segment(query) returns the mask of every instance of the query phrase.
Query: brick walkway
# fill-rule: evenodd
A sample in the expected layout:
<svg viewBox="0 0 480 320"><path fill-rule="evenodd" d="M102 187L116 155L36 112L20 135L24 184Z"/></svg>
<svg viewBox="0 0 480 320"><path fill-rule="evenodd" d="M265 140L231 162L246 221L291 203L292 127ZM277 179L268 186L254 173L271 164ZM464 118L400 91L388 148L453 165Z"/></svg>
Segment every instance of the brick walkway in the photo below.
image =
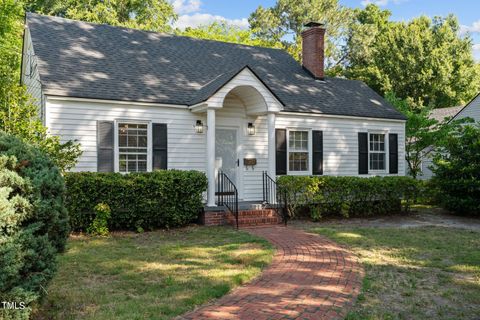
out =
<svg viewBox="0 0 480 320"><path fill-rule="evenodd" d="M307 233L297 229L276 226L247 229L251 233L265 238L275 245L277 251L272 263L260 276L250 283L240 287L209 305L203 306L190 313L183 315L179 319L243 319L247 320L280 319L342 319L355 300L360 289L363 272L356 258L344 248L324 237Z"/></svg>

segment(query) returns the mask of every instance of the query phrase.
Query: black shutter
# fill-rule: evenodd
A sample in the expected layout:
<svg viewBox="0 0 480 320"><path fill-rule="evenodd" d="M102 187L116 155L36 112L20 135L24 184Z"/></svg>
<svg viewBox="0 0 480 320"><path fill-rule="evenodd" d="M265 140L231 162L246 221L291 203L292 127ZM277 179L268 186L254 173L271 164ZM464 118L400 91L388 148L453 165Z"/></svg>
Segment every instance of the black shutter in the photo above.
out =
<svg viewBox="0 0 480 320"><path fill-rule="evenodd" d="M398 134L389 134L389 173L392 174L397 174L398 172Z"/></svg>
<svg viewBox="0 0 480 320"><path fill-rule="evenodd" d="M167 146L168 142L167 137L167 125L160 123L152 123L152 146L153 150L152 155L153 156L152 163L152 170L159 169L167 169Z"/></svg>
<svg viewBox="0 0 480 320"><path fill-rule="evenodd" d="M279 175L286 175L287 173L287 144L286 129L276 129L275 131L276 145L276 174Z"/></svg>
<svg viewBox="0 0 480 320"><path fill-rule="evenodd" d="M323 175L323 132L321 131L312 131L312 141L313 163L312 174L315 175Z"/></svg>
<svg viewBox="0 0 480 320"><path fill-rule="evenodd" d="M363 132L359 132L358 135L358 148L359 152L358 159L359 159L358 166L358 173L361 174L368 174L368 133Z"/></svg>
<svg viewBox="0 0 480 320"><path fill-rule="evenodd" d="M97 121L97 172L114 172L114 121Z"/></svg>

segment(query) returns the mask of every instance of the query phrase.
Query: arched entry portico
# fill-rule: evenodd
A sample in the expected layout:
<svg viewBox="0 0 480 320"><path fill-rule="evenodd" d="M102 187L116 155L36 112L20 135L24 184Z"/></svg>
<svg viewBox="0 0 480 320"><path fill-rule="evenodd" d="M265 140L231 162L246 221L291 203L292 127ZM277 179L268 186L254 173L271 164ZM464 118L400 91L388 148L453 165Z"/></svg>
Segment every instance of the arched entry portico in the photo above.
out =
<svg viewBox="0 0 480 320"><path fill-rule="evenodd" d="M216 173L220 169L230 175L240 190L239 193L244 200L261 200L262 194L262 171L268 171L271 176L275 176L275 115L280 109L280 104L273 96L256 78L250 71L246 69L237 75L238 79L233 79L218 91L204 103L193 107L191 112L206 113L206 148L207 152L206 170L208 181L207 206L215 206L215 185ZM251 166L244 166L244 159L255 159L257 165ZM255 128L255 134L249 134L247 129L250 122Z"/></svg>

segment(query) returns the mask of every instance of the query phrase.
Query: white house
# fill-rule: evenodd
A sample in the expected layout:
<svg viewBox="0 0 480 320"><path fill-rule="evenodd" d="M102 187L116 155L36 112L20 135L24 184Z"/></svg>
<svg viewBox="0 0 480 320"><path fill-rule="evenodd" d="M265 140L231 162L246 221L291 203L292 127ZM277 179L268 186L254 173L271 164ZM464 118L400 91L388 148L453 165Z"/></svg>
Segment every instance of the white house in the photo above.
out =
<svg viewBox="0 0 480 320"><path fill-rule="evenodd" d="M22 79L29 91L38 101L41 116L50 133L64 140L77 140L84 151L74 171L116 171L120 172L149 171L156 169L193 169L205 172L209 181L207 206L215 206L216 177L220 169L237 185L239 199L246 201L262 200L262 172L267 171L270 177L281 175L405 175L405 118L363 82L323 76L323 46L325 29L320 24L309 23L303 34L303 66L282 50L249 46L114 27L27 13L22 72Z"/></svg>
<svg viewBox="0 0 480 320"><path fill-rule="evenodd" d="M472 119L477 122L480 121L480 93L465 106L458 106L454 107L444 108L435 109L431 112L430 117L440 122L446 119L451 119L448 121L464 119L468 117ZM423 158L421 164L421 174L418 179L427 180L433 178L433 173L431 170L433 163L433 159L434 153L428 156ZM407 169L408 172L408 166Z"/></svg>

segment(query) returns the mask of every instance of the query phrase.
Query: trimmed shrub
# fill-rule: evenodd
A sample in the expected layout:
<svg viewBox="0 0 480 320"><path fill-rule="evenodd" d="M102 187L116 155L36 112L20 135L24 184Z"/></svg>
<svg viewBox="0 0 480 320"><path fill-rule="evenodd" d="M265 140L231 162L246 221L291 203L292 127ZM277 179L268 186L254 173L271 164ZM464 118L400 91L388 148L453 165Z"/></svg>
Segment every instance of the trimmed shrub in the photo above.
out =
<svg viewBox="0 0 480 320"><path fill-rule="evenodd" d="M457 132L448 136L445 140L443 148L435 156L432 170L435 174L431 181L436 191L436 199L439 204L446 209L461 214L467 214L480 216L480 122L473 125L467 125L459 128Z"/></svg>
<svg viewBox="0 0 480 320"><path fill-rule="evenodd" d="M5 302L16 303L17 310L6 308L0 308L0 319L28 319L31 309L31 303L41 297L45 290L56 269L56 252L63 251L69 231L67 211L64 206L64 181L58 169L54 164L44 153L12 136L0 132L0 301Z"/></svg>
<svg viewBox="0 0 480 320"><path fill-rule="evenodd" d="M67 190L66 202L70 213L72 229L79 231L85 231L95 218L94 207L99 203L106 203L111 209L111 218L108 225L111 230L135 230L140 231L144 229L150 230L161 227L177 227L185 225L196 219L202 206L203 194L207 187L207 180L204 174L197 171L160 170L155 172L122 174L118 173L95 173L91 172L69 173L65 175Z"/></svg>
<svg viewBox="0 0 480 320"><path fill-rule="evenodd" d="M108 222L111 216L111 209L107 204L103 203L99 203L94 207L95 214L95 218L87 229L87 233L93 235L108 236L109 232L108 226Z"/></svg>
<svg viewBox="0 0 480 320"><path fill-rule="evenodd" d="M379 177L363 178L359 177L305 176L283 176L278 179L278 190L286 200L290 217L293 217L302 208L308 208L312 219L317 220L326 216L340 216L344 217L382 215L401 212L403 210L408 212L418 192L419 188L417 181L409 177Z"/></svg>

